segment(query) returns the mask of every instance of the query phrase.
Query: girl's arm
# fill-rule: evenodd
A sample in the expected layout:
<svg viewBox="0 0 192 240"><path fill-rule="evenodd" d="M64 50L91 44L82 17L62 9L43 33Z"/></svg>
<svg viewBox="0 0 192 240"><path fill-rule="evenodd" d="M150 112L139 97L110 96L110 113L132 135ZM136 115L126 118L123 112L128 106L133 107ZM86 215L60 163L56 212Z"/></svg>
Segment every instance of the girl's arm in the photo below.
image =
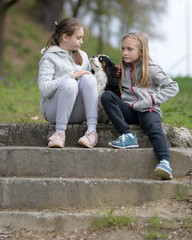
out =
<svg viewBox="0 0 192 240"><path fill-rule="evenodd" d="M48 98L52 96L55 92L59 86L66 78L77 79L84 75L85 74L90 74L91 72L87 70L83 70L76 72L70 71L72 72L65 73L64 71L57 77L55 77L56 74L55 65L51 58L47 57L43 57L40 62L39 65L39 71L38 84L40 92L42 96ZM89 63L87 55L85 56L87 59L87 64Z"/></svg>
<svg viewBox="0 0 192 240"><path fill-rule="evenodd" d="M153 91L153 88L151 94L156 105L157 104L161 104L169 100L175 96L176 96L179 91L179 88L177 82L173 81L170 77L171 76L166 75L163 71L159 66L152 66L150 73L152 80L153 84L154 84L160 87L160 90L158 91Z"/></svg>
<svg viewBox="0 0 192 240"><path fill-rule="evenodd" d="M43 97L51 97L57 89L59 87L60 83L64 81L64 79L69 78L70 78L74 79L74 75L73 72L63 75L59 77L55 78L55 67L53 62L48 58L42 58L39 65L39 71L38 84L40 92Z"/></svg>

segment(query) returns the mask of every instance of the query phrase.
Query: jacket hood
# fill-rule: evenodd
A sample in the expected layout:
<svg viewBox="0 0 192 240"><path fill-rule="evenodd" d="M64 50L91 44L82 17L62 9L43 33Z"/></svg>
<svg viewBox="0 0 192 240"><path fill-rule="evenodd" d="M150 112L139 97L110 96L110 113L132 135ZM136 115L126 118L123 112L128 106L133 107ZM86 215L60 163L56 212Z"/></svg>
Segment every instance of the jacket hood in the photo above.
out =
<svg viewBox="0 0 192 240"><path fill-rule="evenodd" d="M61 48L55 45L52 45L45 51L46 48L44 48L41 50L41 54L49 53L53 53L60 52L68 53L68 51L64 50Z"/></svg>

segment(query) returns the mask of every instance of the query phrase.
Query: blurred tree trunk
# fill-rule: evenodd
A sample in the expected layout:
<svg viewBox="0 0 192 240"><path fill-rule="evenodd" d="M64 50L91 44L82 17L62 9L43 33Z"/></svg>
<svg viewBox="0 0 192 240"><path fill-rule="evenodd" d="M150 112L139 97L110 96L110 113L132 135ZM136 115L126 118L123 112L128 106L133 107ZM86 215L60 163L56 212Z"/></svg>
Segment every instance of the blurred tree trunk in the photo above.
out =
<svg viewBox="0 0 192 240"><path fill-rule="evenodd" d="M10 1L4 0L0 0L0 75L4 74L3 73L3 50L4 36L4 32L5 18L7 10L14 4L18 1L20 0L8 0Z"/></svg>
<svg viewBox="0 0 192 240"><path fill-rule="evenodd" d="M54 22L56 21L60 21L63 10L63 4L65 0L55 0L57 1L51 0L36 0L35 8L34 9L37 19L38 22L43 23L46 29L46 30L50 32L54 30L55 26Z"/></svg>
<svg viewBox="0 0 192 240"><path fill-rule="evenodd" d="M85 0L83 4L83 0L79 0L75 2L72 1L74 0L71 0L69 1L72 9L72 16L75 18L77 18L79 14L80 7L86 3Z"/></svg>
<svg viewBox="0 0 192 240"><path fill-rule="evenodd" d="M95 0L94 4L91 3L93 2L89 2L88 7L88 11L91 11L93 15L93 19L91 25L96 26L96 29L97 27L99 33L98 36L98 40L97 53L99 54L103 53L103 50L104 44L106 41L107 36L109 31L108 24L110 22L111 12L111 2L110 2L107 0Z"/></svg>
<svg viewBox="0 0 192 240"><path fill-rule="evenodd" d="M45 23L46 29L49 31L53 31L55 27L55 26L54 22L56 21L60 21L61 19L61 14L63 11L63 0L59 0L55 1L51 0L46 0L47 4L45 14L46 14Z"/></svg>

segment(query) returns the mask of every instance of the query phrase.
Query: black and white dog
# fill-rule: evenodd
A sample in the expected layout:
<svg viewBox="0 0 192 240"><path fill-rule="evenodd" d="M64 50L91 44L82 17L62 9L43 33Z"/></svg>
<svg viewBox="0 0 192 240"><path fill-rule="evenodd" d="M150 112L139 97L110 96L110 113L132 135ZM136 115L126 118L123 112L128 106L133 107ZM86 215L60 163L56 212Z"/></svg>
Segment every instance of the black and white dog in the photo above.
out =
<svg viewBox="0 0 192 240"><path fill-rule="evenodd" d="M100 100L102 93L107 90L113 91L119 98L121 94L120 91L119 81L119 77L117 77L117 68L113 62L112 64L112 62L108 56L104 55L97 55L99 56L95 56L90 59L90 63L92 68L92 72L95 76L97 80L98 90L99 99L98 112L98 122L101 123L108 123L109 121L107 115L106 115L101 103Z"/></svg>

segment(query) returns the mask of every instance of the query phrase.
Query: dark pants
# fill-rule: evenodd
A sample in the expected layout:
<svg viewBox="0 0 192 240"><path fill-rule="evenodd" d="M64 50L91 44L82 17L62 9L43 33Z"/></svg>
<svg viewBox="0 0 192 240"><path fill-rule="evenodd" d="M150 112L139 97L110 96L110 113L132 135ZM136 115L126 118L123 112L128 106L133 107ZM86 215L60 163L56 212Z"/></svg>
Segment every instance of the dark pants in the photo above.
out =
<svg viewBox="0 0 192 240"><path fill-rule="evenodd" d="M155 111L149 112L140 112L134 111L124 102L119 98L111 91L105 91L101 97L101 102L108 117L118 132L120 134L131 133L130 129L129 124L139 124L149 138L153 146L154 151L157 155L159 160L166 159L168 162L170 158L170 153L166 139L161 127L161 119L160 114Z"/></svg>

